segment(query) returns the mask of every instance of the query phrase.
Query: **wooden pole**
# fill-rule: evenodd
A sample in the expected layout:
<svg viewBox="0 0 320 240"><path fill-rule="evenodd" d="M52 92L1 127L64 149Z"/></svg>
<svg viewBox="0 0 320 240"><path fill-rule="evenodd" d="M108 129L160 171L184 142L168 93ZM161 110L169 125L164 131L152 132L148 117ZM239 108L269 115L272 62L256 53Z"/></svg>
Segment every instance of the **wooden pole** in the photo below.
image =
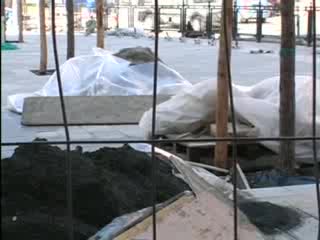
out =
<svg viewBox="0 0 320 240"><path fill-rule="evenodd" d="M75 56L75 46L74 27L74 5L73 0L68 0L66 1L67 19L67 59L71 58Z"/></svg>
<svg viewBox="0 0 320 240"><path fill-rule="evenodd" d="M22 1L24 0L17 0L17 9L18 23L19 33L18 40L19 42L23 42L24 41L23 36L23 5Z"/></svg>
<svg viewBox="0 0 320 240"><path fill-rule="evenodd" d="M45 0L39 0L39 14L40 20L39 18L40 24L40 67L39 72L41 73L45 73L47 70L47 54L48 56L47 49L47 43L45 17Z"/></svg>
<svg viewBox="0 0 320 240"><path fill-rule="evenodd" d="M103 19L104 7L103 0L96 0L96 9L97 27L97 47L100 48L104 48L104 28Z"/></svg>
<svg viewBox="0 0 320 240"><path fill-rule="evenodd" d="M280 136L295 136L295 29L294 6L294 1L290 0L281 0L281 15L282 19L281 24L281 30L280 75ZM292 174L294 172L295 162L295 141L280 141L280 158L279 165L280 169L285 170L288 174Z"/></svg>
<svg viewBox="0 0 320 240"><path fill-rule="evenodd" d="M218 67L217 84L216 115L216 131L217 137L227 137L228 113L228 104L229 100L228 83L227 59L226 44L229 50L229 60L231 56L231 53L232 24L233 6L233 0L224 0L222 4L225 4L226 10L226 17L223 17L224 12L222 7L221 17L222 16L220 32L220 39L219 52ZM217 142L215 149L215 165L222 168L228 168L228 146L226 142ZM226 43L225 34L226 33L228 40Z"/></svg>

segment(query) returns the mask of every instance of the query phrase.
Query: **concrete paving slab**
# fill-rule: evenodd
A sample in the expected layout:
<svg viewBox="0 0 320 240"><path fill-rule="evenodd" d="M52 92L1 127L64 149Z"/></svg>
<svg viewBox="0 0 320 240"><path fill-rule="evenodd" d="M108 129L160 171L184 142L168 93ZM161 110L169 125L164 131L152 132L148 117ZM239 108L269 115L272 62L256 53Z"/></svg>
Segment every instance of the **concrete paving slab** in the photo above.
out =
<svg viewBox="0 0 320 240"><path fill-rule="evenodd" d="M65 134L65 130L63 128L59 128L61 129L55 131L51 131L41 132L36 134L36 137L40 138L44 138L50 141L61 141L66 140ZM71 141L72 140L89 140L93 138L93 135L90 134L83 129L79 127L69 127L69 132Z"/></svg>
<svg viewBox="0 0 320 240"><path fill-rule="evenodd" d="M137 124L145 111L149 110L152 106L152 96L65 96L65 102L68 124L71 125L108 125L131 124ZM60 98L58 97L31 97L25 99L23 109L22 120L22 124L28 126L40 126L63 125ZM159 95L157 101L159 104L171 98L169 96Z"/></svg>

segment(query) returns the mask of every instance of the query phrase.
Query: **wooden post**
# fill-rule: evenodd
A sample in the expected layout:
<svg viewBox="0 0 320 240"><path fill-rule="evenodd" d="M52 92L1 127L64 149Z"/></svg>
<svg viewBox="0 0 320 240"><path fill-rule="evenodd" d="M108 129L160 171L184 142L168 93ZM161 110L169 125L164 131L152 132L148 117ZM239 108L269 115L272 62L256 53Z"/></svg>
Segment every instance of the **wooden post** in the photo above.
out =
<svg viewBox="0 0 320 240"><path fill-rule="evenodd" d="M41 73L45 73L47 70L47 43L45 17L45 0L39 0L39 4L40 30L40 67L39 72Z"/></svg>
<svg viewBox="0 0 320 240"><path fill-rule="evenodd" d="M17 11L18 21L19 35L18 40L19 42L23 42L24 41L23 36L23 5L22 1L24 0L17 0Z"/></svg>
<svg viewBox="0 0 320 240"><path fill-rule="evenodd" d="M3 0L1 0L1 44L4 44L5 42L5 1Z"/></svg>
<svg viewBox="0 0 320 240"><path fill-rule="evenodd" d="M308 18L307 23L307 42L309 47L311 47L312 39L312 24L313 16L312 18L313 12L311 9L308 9L307 14L308 17L307 20Z"/></svg>
<svg viewBox="0 0 320 240"><path fill-rule="evenodd" d="M279 124L281 136L295 136L295 29L294 6L294 1L290 0L281 0L281 15L282 19L281 24L281 29L280 72L280 124ZM279 168L290 174L294 173L295 161L295 141L280 141L280 155Z"/></svg>
<svg viewBox="0 0 320 240"><path fill-rule="evenodd" d="M97 47L100 48L104 48L104 28L103 19L104 7L103 0L96 0L96 9L97 27Z"/></svg>
<svg viewBox="0 0 320 240"><path fill-rule="evenodd" d="M231 46L232 30L233 0L226 0L222 3L225 4L226 10L226 18L223 17L223 8L222 10L221 17L222 15L220 34L219 57L218 62L217 90L216 109L216 128L217 137L227 137L228 113L229 94L228 87L228 77L226 44L229 50L229 60L231 56ZM215 165L222 168L228 168L228 146L226 142L217 142L215 149ZM227 34L228 42L226 43L225 34ZM224 24L224 19L226 19L226 24Z"/></svg>
<svg viewBox="0 0 320 240"><path fill-rule="evenodd" d="M75 47L74 28L74 7L73 0L68 0L66 1L67 19L67 59L71 58L75 56Z"/></svg>

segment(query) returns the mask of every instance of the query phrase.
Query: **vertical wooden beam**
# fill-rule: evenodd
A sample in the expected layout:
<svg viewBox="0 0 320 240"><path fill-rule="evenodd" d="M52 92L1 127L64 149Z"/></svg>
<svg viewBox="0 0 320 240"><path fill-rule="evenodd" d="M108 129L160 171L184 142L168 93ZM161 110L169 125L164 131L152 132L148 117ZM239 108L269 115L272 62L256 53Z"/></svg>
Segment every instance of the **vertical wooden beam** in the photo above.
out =
<svg viewBox="0 0 320 240"><path fill-rule="evenodd" d="M96 9L97 27L97 47L102 48L104 48L104 26L103 21L104 5L104 1L102 0L96 0Z"/></svg>
<svg viewBox="0 0 320 240"><path fill-rule="evenodd" d="M281 15L282 19L281 24L281 29L280 72L280 124L279 124L281 136L295 136L295 28L294 5L294 1L290 0L281 0ZM294 173L295 161L295 141L280 141L280 156L279 167L290 174Z"/></svg>
<svg viewBox="0 0 320 240"><path fill-rule="evenodd" d="M222 7L221 17L222 15L220 34L219 56L218 63L217 89L216 110L216 128L217 137L227 137L228 113L229 94L228 89L228 78L227 59L226 44L229 50L228 54L230 60L231 54L231 49L232 27L233 5L233 0L224 0L223 3L226 8L226 17L223 16L224 12ZM228 168L228 146L226 142L217 142L215 149L215 165L222 168ZM225 35L227 35L228 40L226 43Z"/></svg>
<svg viewBox="0 0 320 240"><path fill-rule="evenodd" d="M45 0L39 0L39 12L40 30L40 65L39 72L41 73L45 73L47 70L47 54L48 56L47 49L47 42L46 31L45 5Z"/></svg>
<svg viewBox="0 0 320 240"><path fill-rule="evenodd" d="M67 19L67 59L71 58L75 56L75 46L74 27L74 5L73 0L68 0L66 1Z"/></svg>
<svg viewBox="0 0 320 240"><path fill-rule="evenodd" d="M23 36L23 0L17 0L17 8L18 24L19 33L18 40L19 42L23 42L24 41Z"/></svg>

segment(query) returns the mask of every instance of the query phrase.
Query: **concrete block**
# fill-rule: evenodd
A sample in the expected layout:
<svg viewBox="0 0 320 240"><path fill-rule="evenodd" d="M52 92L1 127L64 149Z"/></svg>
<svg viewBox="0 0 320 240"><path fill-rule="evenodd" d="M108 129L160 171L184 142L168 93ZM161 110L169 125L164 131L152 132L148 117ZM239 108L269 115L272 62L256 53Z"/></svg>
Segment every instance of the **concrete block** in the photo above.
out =
<svg viewBox="0 0 320 240"><path fill-rule="evenodd" d="M65 102L68 124L73 125L108 125L131 124L137 124L145 111L149 110L152 106L152 96L69 96L65 98ZM60 101L59 97L31 97L25 99L22 117L22 124L30 126L48 126L61 125L63 124ZM159 95L157 99L157 103L162 103L170 98L170 96Z"/></svg>

